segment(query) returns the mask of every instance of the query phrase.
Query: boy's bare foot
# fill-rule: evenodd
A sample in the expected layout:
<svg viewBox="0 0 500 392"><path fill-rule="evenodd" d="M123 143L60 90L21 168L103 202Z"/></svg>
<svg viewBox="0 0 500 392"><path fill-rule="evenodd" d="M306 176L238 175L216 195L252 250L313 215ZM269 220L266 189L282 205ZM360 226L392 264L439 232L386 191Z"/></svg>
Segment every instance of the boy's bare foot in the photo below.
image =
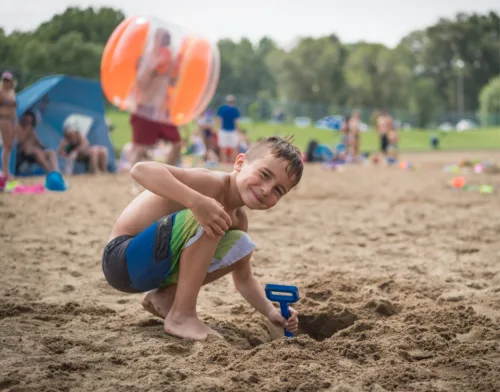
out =
<svg viewBox="0 0 500 392"><path fill-rule="evenodd" d="M142 304L145 310L162 319L166 318L174 300L175 294L176 286L170 286L166 288L156 289L149 292L143 297Z"/></svg>
<svg viewBox="0 0 500 392"><path fill-rule="evenodd" d="M168 334L185 339L196 340L205 340L209 335L213 335L222 338L220 334L203 323L195 316L181 317L177 317L171 313L166 316L164 324L164 329Z"/></svg>

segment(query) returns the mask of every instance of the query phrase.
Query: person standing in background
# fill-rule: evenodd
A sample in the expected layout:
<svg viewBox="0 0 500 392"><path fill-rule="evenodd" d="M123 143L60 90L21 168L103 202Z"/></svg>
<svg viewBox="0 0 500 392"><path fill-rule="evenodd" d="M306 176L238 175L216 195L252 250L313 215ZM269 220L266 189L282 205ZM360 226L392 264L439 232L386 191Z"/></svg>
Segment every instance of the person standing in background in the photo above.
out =
<svg viewBox="0 0 500 392"><path fill-rule="evenodd" d="M135 111L130 113L130 122L132 130L132 143L130 152L131 166L143 160L147 159L148 153L159 141L165 141L171 143L171 149L166 158L166 164L176 166L181 156L182 142L179 129L174 123L165 120L169 117L168 108L164 108L164 101L170 88L177 84L179 62L173 59L171 48L171 35L166 29L158 29L155 33L153 46L149 54L140 58L137 65L139 75L134 93L137 106ZM134 181L132 190L134 194L140 191L138 186Z"/></svg>
<svg viewBox="0 0 500 392"><path fill-rule="evenodd" d="M384 110L380 112L380 113L377 119L377 129L380 139L380 148L382 155L386 156L388 151L389 145L389 132L394 129L394 121L392 117Z"/></svg>
<svg viewBox="0 0 500 392"><path fill-rule="evenodd" d="M2 168L3 172L1 175L0 183L3 184L12 179L13 175L9 170L10 158L18 124L17 121L17 111L16 113L17 103L15 89L15 82L13 74L7 71L6 71L1 74L0 91L0 132L2 140Z"/></svg>
<svg viewBox="0 0 500 392"><path fill-rule="evenodd" d="M240 113L236 106L236 98L232 95L228 95L226 98L226 103L219 108L217 112L218 123L220 131L218 140L220 151L220 159L222 163L233 162L236 158L238 151L239 138L237 133L238 125L238 120L240 117Z"/></svg>
<svg viewBox="0 0 500 392"><path fill-rule="evenodd" d="M360 140L360 134L361 114L357 110L353 112L351 117L348 122L348 126L350 134L351 140L351 145L352 149L351 151L352 157L354 161L358 160L359 156Z"/></svg>

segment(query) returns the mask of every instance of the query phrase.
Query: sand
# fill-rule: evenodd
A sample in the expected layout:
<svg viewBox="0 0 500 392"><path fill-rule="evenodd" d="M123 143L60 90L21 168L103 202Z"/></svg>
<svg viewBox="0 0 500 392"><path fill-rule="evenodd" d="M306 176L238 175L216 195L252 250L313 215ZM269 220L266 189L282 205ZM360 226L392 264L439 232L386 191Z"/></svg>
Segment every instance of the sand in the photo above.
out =
<svg viewBox="0 0 500 392"><path fill-rule="evenodd" d="M199 306L200 317L224 336L224 341L212 338L205 342L182 341L164 334L161 321L145 312L140 305L141 295L122 294L108 286L102 274L100 257L115 219L130 200L128 176L70 177L72 188L68 192L39 195L0 195L0 271L0 391L261 391L500 391L500 194L452 191L444 185L453 175L443 172L443 165L465 157L500 161L500 153L442 153L405 156L419 166L413 172L386 167L352 166L340 173L317 166L307 166L302 183L273 210L249 213L251 237L259 244L253 259L255 274L265 283L294 284L300 289L300 334L288 340L245 303L227 277L202 289ZM500 175L464 174L471 183L489 183L500 187Z"/></svg>

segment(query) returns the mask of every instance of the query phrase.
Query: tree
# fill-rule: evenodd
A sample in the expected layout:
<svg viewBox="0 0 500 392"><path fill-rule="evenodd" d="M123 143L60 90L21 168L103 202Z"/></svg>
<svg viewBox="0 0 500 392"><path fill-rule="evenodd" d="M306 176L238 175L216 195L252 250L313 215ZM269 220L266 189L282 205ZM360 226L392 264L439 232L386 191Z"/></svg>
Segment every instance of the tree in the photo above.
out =
<svg viewBox="0 0 500 392"><path fill-rule="evenodd" d="M434 79L437 90L447 110L456 110L459 106L458 101L457 86L460 72L464 81L464 105L466 110L476 110L478 106L478 95L481 88L500 68L500 18L498 14L491 12L486 15L470 14L472 15L459 14L453 19L442 19L437 23L421 32L415 32L404 38L400 43L410 48L423 72ZM457 68L458 60L464 61L462 70Z"/></svg>
<svg viewBox="0 0 500 392"><path fill-rule="evenodd" d="M414 80L410 89L409 104L409 110L417 115L418 127L425 128L432 121L435 114L439 112L442 107L442 102L438 94L436 94L436 88L435 81L429 77L419 77Z"/></svg>
<svg viewBox="0 0 500 392"><path fill-rule="evenodd" d="M67 34L74 32L80 33L83 42L92 42L100 44L104 46L115 27L125 19L123 12L109 8L100 8L96 10L91 7L85 9L81 9L76 7L69 7L61 14L56 15L50 20L40 25L34 32L38 39L45 41L54 42Z"/></svg>
<svg viewBox="0 0 500 392"><path fill-rule="evenodd" d="M488 81L490 82L482 88L480 95L480 116L482 124L486 126L496 125L500 125L500 75Z"/></svg>
<svg viewBox="0 0 500 392"><path fill-rule="evenodd" d="M393 91L388 93L388 89L384 89L384 78L388 77L391 71L392 64L389 60L390 56L389 50L385 46L378 44L361 43L349 47L349 52L344 70L346 82L349 92L347 103L350 106L371 106L380 105L384 107L390 106L391 100L390 95Z"/></svg>
<svg viewBox="0 0 500 392"><path fill-rule="evenodd" d="M219 40L218 45L221 55L221 70L220 81L217 92L233 93L239 95L255 96L261 91L266 91L273 95L276 93L276 82L273 75L266 64L266 57L268 53L274 50L275 43L268 39L263 39L256 49L248 39L244 38L238 42L234 42L228 39Z"/></svg>
<svg viewBox="0 0 500 392"><path fill-rule="evenodd" d="M343 50L340 44L333 41L329 37L319 38L304 38L288 53L280 61L280 90L287 99L294 101L301 101L309 103L322 103L327 108L330 103L337 103L343 99L344 91L343 62Z"/></svg>

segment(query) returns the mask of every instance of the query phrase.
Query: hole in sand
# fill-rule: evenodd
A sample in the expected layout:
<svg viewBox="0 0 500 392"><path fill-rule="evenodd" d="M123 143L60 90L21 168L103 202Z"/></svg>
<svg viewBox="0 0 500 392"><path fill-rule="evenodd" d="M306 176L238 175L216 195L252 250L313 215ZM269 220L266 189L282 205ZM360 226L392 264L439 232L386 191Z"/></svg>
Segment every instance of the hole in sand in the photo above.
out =
<svg viewBox="0 0 500 392"><path fill-rule="evenodd" d="M339 305L329 304L327 307L316 310L312 313L299 315L299 334L306 334L318 341L322 341L330 337L337 332L354 324L358 317L349 309Z"/></svg>

